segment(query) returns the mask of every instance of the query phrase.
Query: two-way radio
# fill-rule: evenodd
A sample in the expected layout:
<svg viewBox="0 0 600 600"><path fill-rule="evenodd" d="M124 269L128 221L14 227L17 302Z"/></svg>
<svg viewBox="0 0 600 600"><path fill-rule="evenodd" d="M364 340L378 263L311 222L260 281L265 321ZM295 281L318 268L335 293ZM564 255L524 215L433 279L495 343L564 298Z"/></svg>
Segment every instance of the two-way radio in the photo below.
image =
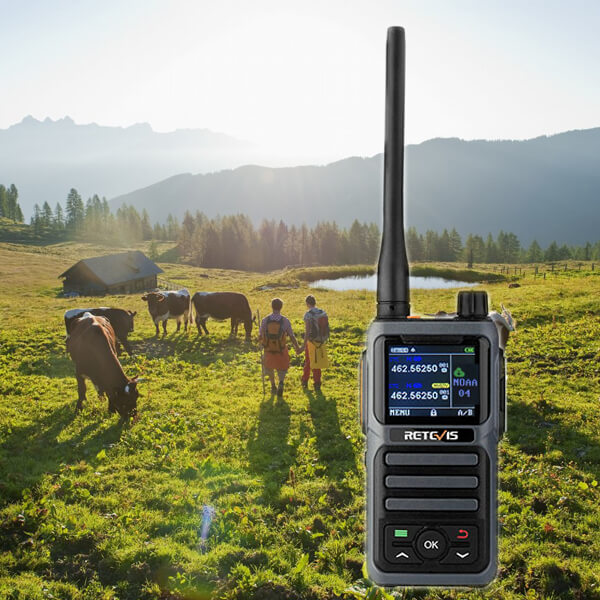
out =
<svg viewBox="0 0 600 600"><path fill-rule="evenodd" d="M367 507L367 567L369 576L377 585L482 586L494 579L497 567L497 445L505 429L506 416L504 347L513 322L508 312L488 314L488 293L477 291L459 292L457 314L430 318L410 317L408 263L404 240L403 193L405 36L401 26L388 29L387 52L383 235L377 275L377 316L369 328L366 347L361 360L361 420L366 439Z"/></svg>

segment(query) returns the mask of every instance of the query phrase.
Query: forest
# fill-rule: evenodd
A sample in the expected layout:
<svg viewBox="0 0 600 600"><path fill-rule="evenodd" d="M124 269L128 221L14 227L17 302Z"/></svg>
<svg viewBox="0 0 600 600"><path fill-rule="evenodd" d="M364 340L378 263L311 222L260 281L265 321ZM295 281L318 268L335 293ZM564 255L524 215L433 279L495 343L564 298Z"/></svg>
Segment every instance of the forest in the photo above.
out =
<svg viewBox="0 0 600 600"><path fill-rule="evenodd" d="M170 214L165 223L152 223L145 209L141 212L125 204L113 212L106 198L94 195L85 201L76 189L70 189L64 207L58 202L54 209L45 201L42 206L35 205L30 225L34 238L53 240L69 239L101 242L110 245L122 245L151 240L150 253L154 259L159 258L157 248L160 241L176 242L177 259L181 262L198 266L255 271L266 271L294 265L374 264L377 260L380 236L379 227L373 223L361 223L357 220L348 228L339 227L335 222L321 222L311 227L286 224L283 219L264 220L256 225L248 215L230 215L211 218L200 212L186 212L181 222ZM501 231L495 235L468 234L464 240L456 229L420 232L411 226L406 233L407 251L412 262L454 262L507 264L553 262L567 260L600 260L600 240L577 246L561 245L554 241L544 248L535 240L525 247L514 233ZM0 216L6 216L18 222L22 219L16 186L0 187Z"/></svg>
<svg viewBox="0 0 600 600"><path fill-rule="evenodd" d="M1 184L0 185L0 217L7 219L16 223L22 223L24 219L22 211L18 201L18 191L14 183L7 187Z"/></svg>

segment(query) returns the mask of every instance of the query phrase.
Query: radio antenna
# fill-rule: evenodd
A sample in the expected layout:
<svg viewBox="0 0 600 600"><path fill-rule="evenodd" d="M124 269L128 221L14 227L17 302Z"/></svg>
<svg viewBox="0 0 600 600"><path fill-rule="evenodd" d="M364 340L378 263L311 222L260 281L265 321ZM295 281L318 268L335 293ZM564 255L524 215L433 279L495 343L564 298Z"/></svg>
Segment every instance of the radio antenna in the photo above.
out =
<svg viewBox="0 0 600 600"><path fill-rule="evenodd" d="M389 27L387 35L385 129L384 166L384 208L383 229L377 276L377 319L404 318L410 314L409 293L409 269L404 234L403 195L404 165L404 109L405 87L405 33L403 27Z"/></svg>

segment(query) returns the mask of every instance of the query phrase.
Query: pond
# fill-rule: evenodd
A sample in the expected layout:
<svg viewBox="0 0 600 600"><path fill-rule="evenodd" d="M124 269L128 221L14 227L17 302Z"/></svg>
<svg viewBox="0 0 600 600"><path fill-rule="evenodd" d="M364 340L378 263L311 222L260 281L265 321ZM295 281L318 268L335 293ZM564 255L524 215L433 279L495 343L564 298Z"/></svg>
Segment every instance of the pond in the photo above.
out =
<svg viewBox="0 0 600 600"><path fill-rule="evenodd" d="M309 287L322 288L338 291L355 290L363 290L376 291L377 279L376 274L365 276L351 276L334 279L325 279L317 280L311 283ZM472 283L445 279L440 277L432 277L410 276L410 285L411 289L431 289L472 287L478 285L478 282Z"/></svg>

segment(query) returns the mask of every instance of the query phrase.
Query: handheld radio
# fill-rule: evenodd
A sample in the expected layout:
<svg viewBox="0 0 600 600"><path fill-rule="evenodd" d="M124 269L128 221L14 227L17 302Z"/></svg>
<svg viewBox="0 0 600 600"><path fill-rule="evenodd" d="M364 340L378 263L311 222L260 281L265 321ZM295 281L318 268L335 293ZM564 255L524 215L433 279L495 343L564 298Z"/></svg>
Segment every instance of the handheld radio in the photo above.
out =
<svg viewBox="0 0 600 600"><path fill-rule="evenodd" d="M384 224L377 278L377 316L368 329L367 346L361 358L361 420L366 439L367 507L367 565L369 577L378 585L389 586L482 586L493 580L497 567L497 445L505 429L505 370L504 347L513 323L509 312L488 314L487 292L459 292L457 313L430 318L410 317L408 262L404 242L403 211L404 97L405 47L404 28L394 26L388 30L387 47L385 155L384 160Z"/></svg>

